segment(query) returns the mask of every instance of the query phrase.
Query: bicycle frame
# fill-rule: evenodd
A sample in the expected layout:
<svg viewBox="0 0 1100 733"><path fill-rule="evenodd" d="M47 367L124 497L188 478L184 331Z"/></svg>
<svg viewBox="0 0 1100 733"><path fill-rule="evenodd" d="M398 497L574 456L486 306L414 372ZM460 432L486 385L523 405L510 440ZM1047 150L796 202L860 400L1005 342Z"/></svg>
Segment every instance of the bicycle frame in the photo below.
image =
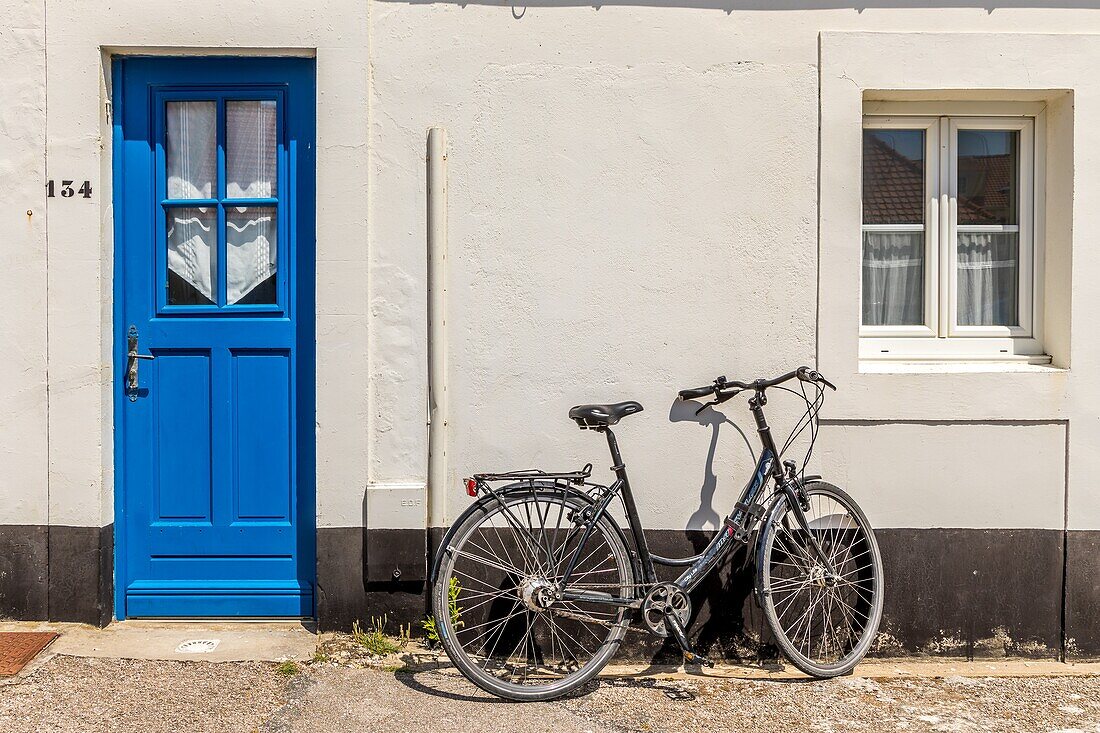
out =
<svg viewBox="0 0 1100 733"><path fill-rule="evenodd" d="M637 402L579 405L568 412L579 427L604 434L612 460L612 482L591 482L591 463L578 471L551 472L535 469L497 473L476 473L464 480L467 494L477 499L445 533L431 571L431 611L442 621L440 641L463 674L487 691L512 700L539 700L561 695L591 679L610 660L629 631L653 634L679 646L686 664L715 665L697 650L689 628L693 619L691 593L728 562L755 566L755 598L780 650L800 670L819 679L848 673L870 648L882 614L882 560L867 517L844 490L808 475L778 449L764 412L769 388L802 395L806 409L782 445L785 452L809 429L804 464L812 456L825 389L836 387L807 366L776 377L748 382L717 377L711 385L678 391L679 400L698 400L695 415L746 392L760 442L753 469L735 505L697 555L670 559L651 552L615 432L621 419L642 409ZM460 578L476 584L464 598L465 620L454 617ZM817 392L779 386L795 378ZM719 413L702 423L715 425L725 417ZM657 575L657 565L677 568ZM611 508L620 501L626 517Z"/></svg>
<svg viewBox="0 0 1100 733"><path fill-rule="evenodd" d="M735 507L704 551L695 557L676 559L655 556L650 552L615 435L608 427L593 428L606 434L616 479L601 498L586 525L577 549L573 553L557 587L562 599L633 608L641 607L644 598L625 598L596 593L569 591L569 581L578 558L594 527L615 497L621 498L643 575L642 583L645 590L657 583L654 563L669 566L690 565L673 583L686 592L693 590L706 575L739 544L748 541L748 536L763 517L763 508L757 502L769 479L773 479L778 491L785 493L794 508L795 517L804 528L807 523L801 509L797 481L785 472L763 411L767 401L762 390L749 400L750 410L754 416L762 447L753 475L743 490ZM831 565L815 539L811 535L812 549L831 571Z"/></svg>

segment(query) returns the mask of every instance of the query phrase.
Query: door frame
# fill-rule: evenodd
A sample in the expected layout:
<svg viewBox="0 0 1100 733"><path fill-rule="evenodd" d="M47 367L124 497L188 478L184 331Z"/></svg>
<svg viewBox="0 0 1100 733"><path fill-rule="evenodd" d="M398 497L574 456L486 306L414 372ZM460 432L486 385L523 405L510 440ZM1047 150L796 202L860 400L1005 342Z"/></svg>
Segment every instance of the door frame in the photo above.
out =
<svg viewBox="0 0 1100 733"><path fill-rule="evenodd" d="M222 63L256 67L275 65L308 77L308 111L302 114L296 149L288 152L287 175L295 177L296 187L288 226L294 229L294 277L288 288L294 290L295 307L297 378L294 390L296 402L297 468L296 498L299 572L314 586L312 618L317 618L316 552L317 530L316 495L316 236L316 57L259 55L188 55L114 54L110 57L112 169L111 173L113 214L112 337L112 412L114 513L113 566L113 619L126 619L126 591L129 580L126 558L127 545L125 510L127 488L125 484L125 400L121 392L126 368L125 343L126 218L123 116L124 65L128 59L149 59L168 64L175 63L214 67ZM209 71L204 83L212 83L209 77L218 75Z"/></svg>

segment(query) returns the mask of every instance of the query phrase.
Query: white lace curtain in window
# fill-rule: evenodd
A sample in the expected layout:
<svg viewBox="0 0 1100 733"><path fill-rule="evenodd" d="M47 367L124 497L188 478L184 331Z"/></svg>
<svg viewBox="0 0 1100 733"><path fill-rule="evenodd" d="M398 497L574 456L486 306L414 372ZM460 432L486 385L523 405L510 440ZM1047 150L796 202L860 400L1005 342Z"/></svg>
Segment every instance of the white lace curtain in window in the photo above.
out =
<svg viewBox="0 0 1100 733"><path fill-rule="evenodd" d="M863 289L862 324L867 325L918 325L924 322L923 308L924 278L924 233L919 231L864 231L863 239L862 285Z"/></svg>
<svg viewBox="0 0 1100 733"><path fill-rule="evenodd" d="M991 325L1007 326L1017 325L1018 232L958 232L958 325L986 326Z"/></svg>

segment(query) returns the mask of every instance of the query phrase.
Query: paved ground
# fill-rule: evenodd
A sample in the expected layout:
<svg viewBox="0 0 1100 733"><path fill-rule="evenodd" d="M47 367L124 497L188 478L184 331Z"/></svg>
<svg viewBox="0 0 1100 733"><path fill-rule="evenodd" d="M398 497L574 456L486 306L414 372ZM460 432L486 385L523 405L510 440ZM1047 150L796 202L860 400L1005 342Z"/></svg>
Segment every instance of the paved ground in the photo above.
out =
<svg viewBox="0 0 1100 733"><path fill-rule="evenodd" d="M0 685L0 731L7 733L97 733L106 731L194 733L256 731L284 704L287 694L287 681L275 673L272 663L243 662L223 664L54 656L26 675Z"/></svg>
<svg viewBox="0 0 1100 733"><path fill-rule="evenodd" d="M70 657L58 654L24 676L0 685L0 731L96 733L102 731L183 732L260 731L265 733L379 731L553 731L559 733L642 731L760 731L870 732L961 731L1100 733L1100 678L1092 676L1036 677L981 677L981 665L959 665L975 675L943 678L850 678L822 683L764 679L602 679L572 698L557 703L514 705L487 697L449 669L414 672L315 665L289 677L279 673L274 663L249 662L217 663Z"/></svg>

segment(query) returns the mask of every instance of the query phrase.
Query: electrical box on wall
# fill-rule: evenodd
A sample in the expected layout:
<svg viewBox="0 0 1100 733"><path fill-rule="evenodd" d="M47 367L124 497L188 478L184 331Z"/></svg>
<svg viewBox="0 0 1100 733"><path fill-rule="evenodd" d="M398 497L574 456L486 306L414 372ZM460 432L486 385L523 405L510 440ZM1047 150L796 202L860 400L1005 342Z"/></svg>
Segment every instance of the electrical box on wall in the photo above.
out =
<svg viewBox="0 0 1100 733"><path fill-rule="evenodd" d="M367 488L365 561L368 583L407 582L420 582L426 580L427 542L426 488L424 484L389 484L385 485L372 485Z"/></svg>

